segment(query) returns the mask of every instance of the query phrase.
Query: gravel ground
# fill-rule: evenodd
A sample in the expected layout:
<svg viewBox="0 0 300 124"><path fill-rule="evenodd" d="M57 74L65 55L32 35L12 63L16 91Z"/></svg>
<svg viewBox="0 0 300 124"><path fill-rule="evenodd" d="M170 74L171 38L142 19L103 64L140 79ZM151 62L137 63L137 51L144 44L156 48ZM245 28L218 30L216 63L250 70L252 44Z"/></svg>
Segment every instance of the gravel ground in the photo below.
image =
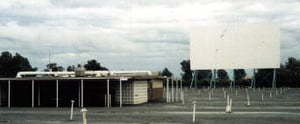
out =
<svg viewBox="0 0 300 124"><path fill-rule="evenodd" d="M284 123L291 124L300 124L300 89L292 88L288 89L284 89L280 92L281 89L277 89L277 96L276 94L276 90L272 89L248 89L251 105L246 107L246 90L241 88L239 89L228 89L219 88L215 89L211 99L209 102L208 95L209 89L202 88L195 90L184 89L185 93L185 104L183 105L180 101L172 103L159 102L130 106L125 106L122 108L115 107L111 108L96 108L88 107L87 118L89 124L185 124L192 123L192 101L197 101L196 114L196 123L207 124L280 124ZM10 108L2 107L0 110L0 124L4 124L8 123L15 124L54 124L58 123L75 124L82 124L82 115L80 112L80 108L74 108L74 116L72 121L69 120L70 116L70 108L15 108L17 107ZM226 100L224 97L224 90L233 99L232 108L232 113L225 113ZM264 93L264 101L261 101L261 94ZM272 91L272 97L268 96ZM239 93L236 95L236 91Z"/></svg>

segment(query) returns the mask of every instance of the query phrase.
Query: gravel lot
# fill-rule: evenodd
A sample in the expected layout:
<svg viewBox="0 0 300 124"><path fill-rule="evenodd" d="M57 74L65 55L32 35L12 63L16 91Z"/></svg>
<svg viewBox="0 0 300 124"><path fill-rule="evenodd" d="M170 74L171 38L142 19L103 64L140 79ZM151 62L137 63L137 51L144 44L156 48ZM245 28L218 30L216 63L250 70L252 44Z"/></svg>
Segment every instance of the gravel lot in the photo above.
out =
<svg viewBox="0 0 300 124"><path fill-rule="evenodd" d="M197 101L196 114L196 123L207 124L280 124L284 123L289 124L300 124L300 89L292 88L277 89L277 96L275 89L248 89L251 106L246 106L246 90L243 88L230 89L224 88L218 88L213 91L211 100L208 99L208 95L212 89L203 88L197 89L185 89L185 105L180 101L172 103L156 102L139 105L124 106L123 108L116 107L110 108L96 108L88 107L87 118L89 124L169 124L183 124L192 123L192 101ZM14 107L10 108L2 107L0 110L0 124L4 124L8 123L15 124L53 124L57 123L78 124L82 124L82 115L80 111L81 108L74 108L74 116L72 121L69 120L70 116L70 108L18 108ZM224 96L224 90L233 99L232 108L232 113L225 113L226 99ZM262 93L264 93L264 101L261 100ZM270 92L272 93L272 97L270 99Z"/></svg>

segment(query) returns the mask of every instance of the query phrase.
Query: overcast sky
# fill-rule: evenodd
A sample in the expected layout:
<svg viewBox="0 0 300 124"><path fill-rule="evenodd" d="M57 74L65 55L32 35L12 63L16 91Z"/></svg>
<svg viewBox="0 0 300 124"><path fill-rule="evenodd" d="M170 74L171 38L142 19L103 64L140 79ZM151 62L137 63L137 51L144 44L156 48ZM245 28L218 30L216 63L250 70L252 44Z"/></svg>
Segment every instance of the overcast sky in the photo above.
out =
<svg viewBox="0 0 300 124"><path fill-rule="evenodd" d="M185 59L189 59L189 32L192 27L220 24L227 24L240 23L244 24L251 23L274 23L279 25L281 29L281 62L285 62L289 55L300 59L300 4L299 0L0 0L0 51L9 51L13 53L17 52L28 58L33 66L43 70L49 61L49 50L51 54L51 62L55 62L65 67L71 65L84 64L87 60L94 59L98 60L102 65L112 70L146 70L159 71L167 66L175 75L180 75L180 62Z"/></svg>

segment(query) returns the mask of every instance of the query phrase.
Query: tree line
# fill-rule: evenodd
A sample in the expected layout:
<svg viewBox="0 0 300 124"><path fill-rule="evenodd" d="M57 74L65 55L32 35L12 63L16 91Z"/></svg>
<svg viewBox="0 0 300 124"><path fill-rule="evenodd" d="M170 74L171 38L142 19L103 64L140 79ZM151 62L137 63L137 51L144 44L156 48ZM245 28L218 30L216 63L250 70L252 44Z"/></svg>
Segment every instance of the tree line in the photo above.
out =
<svg viewBox="0 0 300 124"><path fill-rule="evenodd" d="M276 69L276 83L278 87L285 86L296 87L300 87L300 61L293 57L289 57L287 62L281 64L280 68ZM256 69L258 70L254 72L254 77L256 82L256 86L261 87L271 87L272 85L273 73L273 69ZM182 72L181 74L183 81L185 85L189 85L192 80L192 71L190 68L190 60L184 60L180 63ZM242 86L249 86L252 80L246 77L246 73L244 69L234 69L233 72L234 75L234 79L237 85ZM200 85L207 85L211 79L212 77L212 71L210 70L195 70L197 71L197 75L195 75L195 78ZM217 80L216 78L217 83L225 85L230 85L228 84L232 81L229 79L228 73L223 69L219 69L221 70L217 70Z"/></svg>
<svg viewBox="0 0 300 124"><path fill-rule="evenodd" d="M36 67L32 67L28 59L28 58L22 56L21 54L17 53L14 55L7 51L3 51L5 52L1 52L0 61L0 78L4 78L15 77L18 72L21 71L36 71L39 69ZM107 70L109 69L105 67L100 64L101 63L94 59L90 60L88 60L86 64L83 65L83 67L87 70L94 70L92 71L99 70ZM64 67L59 65L56 63L51 63L47 64L45 69L43 70L46 71L65 71L65 69ZM74 71L76 67L75 65L72 65L68 66L66 71ZM80 63L79 65L78 63L77 67L81 67Z"/></svg>

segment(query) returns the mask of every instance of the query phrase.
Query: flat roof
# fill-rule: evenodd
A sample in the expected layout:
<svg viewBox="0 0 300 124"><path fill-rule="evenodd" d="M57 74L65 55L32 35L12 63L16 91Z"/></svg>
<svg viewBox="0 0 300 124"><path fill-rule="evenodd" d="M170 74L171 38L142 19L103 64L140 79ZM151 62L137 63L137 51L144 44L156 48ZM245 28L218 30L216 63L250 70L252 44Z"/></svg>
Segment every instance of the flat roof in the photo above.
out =
<svg viewBox="0 0 300 124"><path fill-rule="evenodd" d="M30 77L14 78L0 78L0 81L13 80L82 80L80 79L85 80L108 80L106 79L119 80L121 78L134 79L138 80L153 79L166 79L165 77L161 76L107 76L105 77Z"/></svg>

